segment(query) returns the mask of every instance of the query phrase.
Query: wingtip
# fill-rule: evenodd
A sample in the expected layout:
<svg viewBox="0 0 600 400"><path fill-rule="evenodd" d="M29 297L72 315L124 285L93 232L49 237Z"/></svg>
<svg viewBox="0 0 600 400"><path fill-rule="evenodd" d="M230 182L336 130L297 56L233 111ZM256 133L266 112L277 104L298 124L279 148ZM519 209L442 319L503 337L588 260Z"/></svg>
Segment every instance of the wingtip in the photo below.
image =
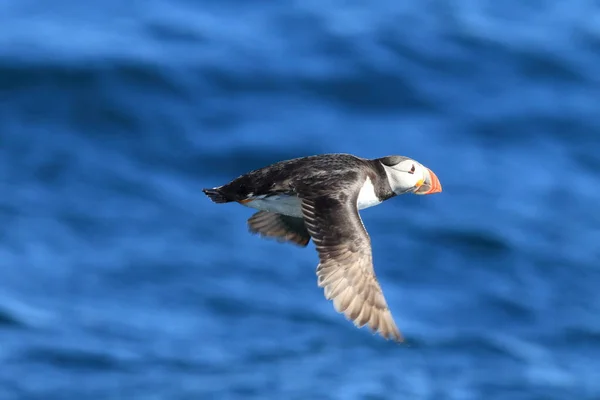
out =
<svg viewBox="0 0 600 400"><path fill-rule="evenodd" d="M377 330L372 330L372 334L378 334L386 340L394 342L399 344L405 342L405 339L393 320L387 322L391 326L379 326Z"/></svg>
<svg viewBox="0 0 600 400"><path fill-rule="evenodd" d="M405 342L405 339L401 332L396 328L393 332L389 338L392 341L400 344Z"/></svg>
<svg viewBox="0 0 600 400"><path fill-rule="evenodd" d="M405 344L405 339L404 337L397 327L394 327L389 330L380 327L376 330L371 327L367 325L361 326L363 327L357 325L358 328L367 328L373 336L378 336L386 341L398 344Z"/></svg>

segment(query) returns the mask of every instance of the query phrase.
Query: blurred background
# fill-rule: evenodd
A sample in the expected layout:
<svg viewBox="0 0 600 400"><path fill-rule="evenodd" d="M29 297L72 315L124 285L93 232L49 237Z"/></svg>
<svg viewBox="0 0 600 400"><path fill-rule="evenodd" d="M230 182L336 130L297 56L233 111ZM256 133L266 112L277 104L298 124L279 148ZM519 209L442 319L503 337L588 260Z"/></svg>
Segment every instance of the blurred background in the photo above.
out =
<svg viewBox="0 0 600 400"><path fill-rule="evenodd" d="M596 1L341 1L154 0L127 2L5 0L0 3L0 400L25 399L600 399L600 185L600 4ZM316 284L317 256L312 242L306 250L249 235L245 221L254 211L237 205L213 205L199 189L220 185L243 173L283 159L327 152L346 152L369 158L393 154L411 156L436 172L445 191L437 196L402 196L361 213L372 240L377 274L406 344L393 344L356 328L335 311Z"/></svg>

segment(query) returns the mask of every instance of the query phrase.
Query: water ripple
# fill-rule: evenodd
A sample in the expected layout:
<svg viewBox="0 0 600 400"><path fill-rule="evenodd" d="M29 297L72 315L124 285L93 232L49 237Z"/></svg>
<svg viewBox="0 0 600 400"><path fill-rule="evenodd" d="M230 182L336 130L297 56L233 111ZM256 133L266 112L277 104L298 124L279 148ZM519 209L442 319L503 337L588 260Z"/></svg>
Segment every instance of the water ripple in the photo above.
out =
<svg viewBox="0 0 600 400"><path fill-rule="evenodd" d="M132 4L57 2L49 12L37 1L17 2L0 3L0 272L1 398L277 398L562 399L598 397L599 268L598 160L599 36L593 3L453 2L326 3L313 1L256 5L236 0L197 3L181 0ZM436 171L445 188L439 196L401 196L362 214L372 240L376 274L407 342L399 346L354 328L323 296L315 281L315 244L303 250L248 235L246 221L252 211L238 205L215 206L199 191L275 161L324 152L348 152L371 158L397 153L413 156Z"/></svg>

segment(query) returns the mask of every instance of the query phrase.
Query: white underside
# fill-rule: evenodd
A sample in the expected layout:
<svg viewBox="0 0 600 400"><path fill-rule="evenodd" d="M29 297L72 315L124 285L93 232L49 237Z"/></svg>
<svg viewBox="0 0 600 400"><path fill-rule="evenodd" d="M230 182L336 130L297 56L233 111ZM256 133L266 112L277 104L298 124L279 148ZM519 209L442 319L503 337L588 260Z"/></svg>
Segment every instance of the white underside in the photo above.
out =
<svg viewBox="0 0 600 400"><path fill-rule="evenodd" d="M295 217L302 217L301 204L299 198L295 196L281 195L267 197L261 196L250 202L245 204L247 206L259 210L272 212ZM358 195L357 206L359 210L375 206L381 203L381 200L376 196L373 184L368 177Z"/></svg>
<svg viewBox="0 0 600 400"><path fill-rule="evenodd" d="M272 212L295 217L302 217L301 204L299 198L295 196L279 195L271 196L267 198L262 197L258 197L254 200L245 204L246 206L260 210Z"/></svg>
<svg viewBox="0 0 600 400"><path fill-rule="evenodd" d="M358 209L360 210L378 205L382 202L376 195L374 186L368 176L360 191L357 202Z"/></svg>

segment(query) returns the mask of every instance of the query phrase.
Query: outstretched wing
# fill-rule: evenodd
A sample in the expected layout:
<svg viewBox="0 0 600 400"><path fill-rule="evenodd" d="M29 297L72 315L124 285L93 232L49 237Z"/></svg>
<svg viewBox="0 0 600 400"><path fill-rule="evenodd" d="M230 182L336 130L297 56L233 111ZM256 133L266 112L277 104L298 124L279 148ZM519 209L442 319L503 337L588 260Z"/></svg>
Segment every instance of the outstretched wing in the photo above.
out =
<svg viewBox="0 0 600 400"><path fill-rule="evenodd" d="M277 239L282 242L290 242L302 247L306 247L310 240L310 236L306 229L302 218L294 217L266 211L259 211L248 219L249 230L253 233L257 233L263 236Z"/></svg>
<svg viewBox="0 0 600 400"><path fill-rule="evenodd" d="M366 324L373 333L377 332L386 339L403 340L389 309L374 271L370 239L358 212L357 201L360 188L350 195L336 193L324 195L302 195L302 210L306 227L314 242L320 258L320 262L317 268L318 285L324 289L325 297L333 301L335 309L360 328Z"/></svg>

